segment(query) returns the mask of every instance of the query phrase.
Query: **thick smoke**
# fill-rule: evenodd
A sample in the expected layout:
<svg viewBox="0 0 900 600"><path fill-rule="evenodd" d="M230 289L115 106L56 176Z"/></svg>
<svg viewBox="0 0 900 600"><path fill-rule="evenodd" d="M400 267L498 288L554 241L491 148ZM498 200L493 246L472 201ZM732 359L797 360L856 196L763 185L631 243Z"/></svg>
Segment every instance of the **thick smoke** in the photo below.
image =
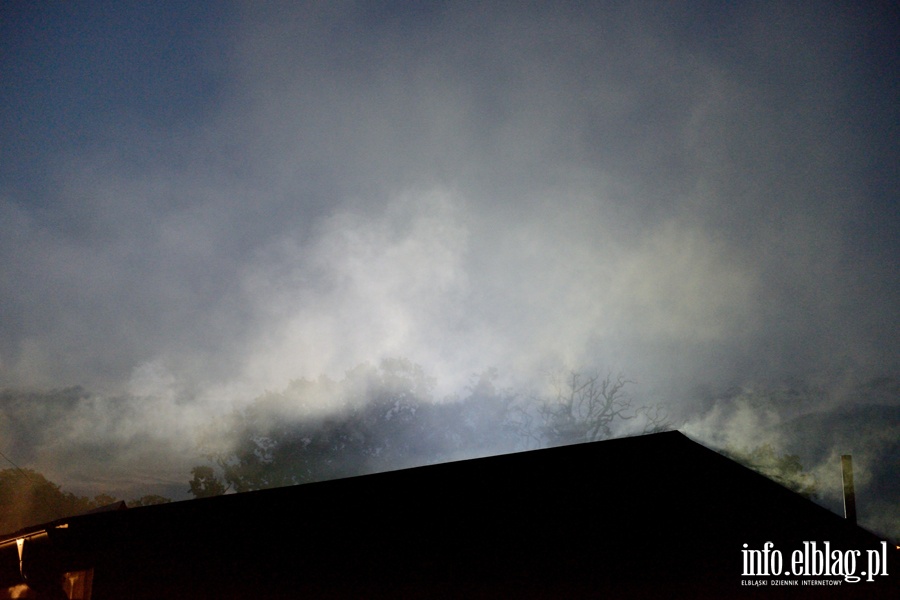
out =
<svg viewBox="0 0 900 600"><path fill-rule="evenodd" d="M301 377L340 376L356 364L406 356L436 378L438 399L461 391L474 374L492 366L517 390L539 389L559 367L624 372L644 404L667 402L673 419L711 441L756 446L793 415L793 399L776 395L771 408L745 410L729 390L814 386L827 392L806 397L807 413L831 414L848 403L847 382L897 375L896 218L889 203L896 188L897 91L890 86L897 49L876 9L838 4L829 7L593 6L580 3L506 6L341 2L320 6L286 3L134 15L89 10L11 9L1 65L16 85L4 86L3 147L14 148L0 173L0 384L22 399L16 410L47 414L46 426L30 445L6 420L6 448L56 481L77 486L184 481L197 432L212 419ZM53 421L52 394L31 391L80 387L64 420ZM65 34L52 39L39 32L46 21ZM819 449L809 468L826 460Z"/></svg>
<svg viewBox="0 0 900 600"><path fill-rule="evenodd" d="M816 501L839 514L843 514L841 456L851 454L860 524L900 540L900 488L897 483L896 465L900 463L900 387L896 379L881 378L867 381L851 380L839 385L833 382L826 387L804 383L765 389L746 387L731 390L716 399L709 409L682 425L682 431L705 444L730 454L745 455L758 448L769 446L777 456L796 456L804 468L799 478L813 477L816 484Z"/></svg>

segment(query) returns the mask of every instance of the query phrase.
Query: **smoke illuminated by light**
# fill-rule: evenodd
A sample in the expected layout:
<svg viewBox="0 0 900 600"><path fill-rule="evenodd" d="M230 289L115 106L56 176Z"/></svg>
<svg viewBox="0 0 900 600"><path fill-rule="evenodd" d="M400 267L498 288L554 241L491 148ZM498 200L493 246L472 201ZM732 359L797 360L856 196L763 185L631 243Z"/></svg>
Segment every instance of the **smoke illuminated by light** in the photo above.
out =
<svg viewBox="0 0 900 600"><path fill-rule="evenodd" d="M3 451L74 490L184 494L190 466L198 461L197 432L230 411L302 377L337 379L358 364L405 356L436 379L435 399L461 394L477 373L496 367L501 385L536 395L558 368L626 373L639 404L666 403L676 424L705 441L746 447L766 442L809 455L810 470L822 469L835 449L790 440L791 420L818 415L832 427L839 411L883 407L877 426L858 435L872 444L860 457L860 485L870 464L899 451L879 436L896 428L897 387L871 383L897 377L897 137L896 43L888 7L797 7L696 5L604 7L577 3L519 6L342 2L205 7L43 6L4 8L0 45L3 78L0 176L0 387L7 389L0 415ZM326 413L335 401L322 397L315 406Z"/></svg>

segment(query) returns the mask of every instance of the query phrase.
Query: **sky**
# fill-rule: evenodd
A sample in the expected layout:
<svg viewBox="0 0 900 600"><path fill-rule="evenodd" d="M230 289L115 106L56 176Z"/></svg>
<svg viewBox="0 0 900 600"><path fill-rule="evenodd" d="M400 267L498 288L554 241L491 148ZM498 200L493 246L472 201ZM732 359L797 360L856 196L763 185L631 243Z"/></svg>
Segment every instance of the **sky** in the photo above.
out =
<svg viewBox="0 0 900 600"><path fill-rule="evenodd" d="M715 438L726 427L734 439L754 437L739 408L757 390L803 389L805 403L772 399L770 429L802 414L827 413L861 404L900 405L897 394L859 395L869 382L898 375L898 213L900 146L900 13L887 5L682 2L671 3L279 2L13 2L0 6L0 388L27 394L34 412L51 411L53 392L79 385L91 396L50 445L5 445L74 488L103 481L99 467L73 467L72 448L96 439L114 440L122 474L140 464L145 479L171 486L191 451L192 427L299 377L337 376L358 363L401 355L423 366L449 395L486 368L495 367L511 385L533 386L553 368L595 369L626 373L648 402L665 401L686 429Z"/></svg>

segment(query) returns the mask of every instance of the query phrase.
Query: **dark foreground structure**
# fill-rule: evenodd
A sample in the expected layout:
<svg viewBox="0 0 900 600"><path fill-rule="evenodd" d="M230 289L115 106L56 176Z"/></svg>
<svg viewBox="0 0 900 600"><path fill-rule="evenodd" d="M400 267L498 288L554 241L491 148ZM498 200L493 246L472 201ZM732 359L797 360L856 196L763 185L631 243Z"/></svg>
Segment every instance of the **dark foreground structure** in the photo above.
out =
<svg viewBox="0 0 900 600"><path fill-rule="evenodd" d="M0 596L59 598L406 598L801 597L900 598L897 549L864 530L676 432L672 432L436 465L286 488L72 517L0 537Z"/></svg>

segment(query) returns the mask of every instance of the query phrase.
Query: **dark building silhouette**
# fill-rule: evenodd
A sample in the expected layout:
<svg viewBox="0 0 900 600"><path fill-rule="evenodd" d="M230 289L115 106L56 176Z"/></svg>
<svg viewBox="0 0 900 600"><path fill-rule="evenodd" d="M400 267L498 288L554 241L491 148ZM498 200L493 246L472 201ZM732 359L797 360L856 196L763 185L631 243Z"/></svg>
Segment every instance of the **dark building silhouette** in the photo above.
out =
<svg viewBox="0 0 900 600"><path fill-rule="evenodd" d="M46 597L135 598L472 598L735 597L748 596L898 598L897 550L872 534L676 432L671 432L442 464L312 484L72 517L0 537L0 593L16 594L29 587ZM814 549L859 553L854 574L867 570L867 557L887 558L872 581L850 582L841 576L808 575L748 576L747 559L754 558L753 569L775 567L774 550L783 556L782 571L792 569L792 552ZM776 582L797 580L789 591Z"/></svg>

